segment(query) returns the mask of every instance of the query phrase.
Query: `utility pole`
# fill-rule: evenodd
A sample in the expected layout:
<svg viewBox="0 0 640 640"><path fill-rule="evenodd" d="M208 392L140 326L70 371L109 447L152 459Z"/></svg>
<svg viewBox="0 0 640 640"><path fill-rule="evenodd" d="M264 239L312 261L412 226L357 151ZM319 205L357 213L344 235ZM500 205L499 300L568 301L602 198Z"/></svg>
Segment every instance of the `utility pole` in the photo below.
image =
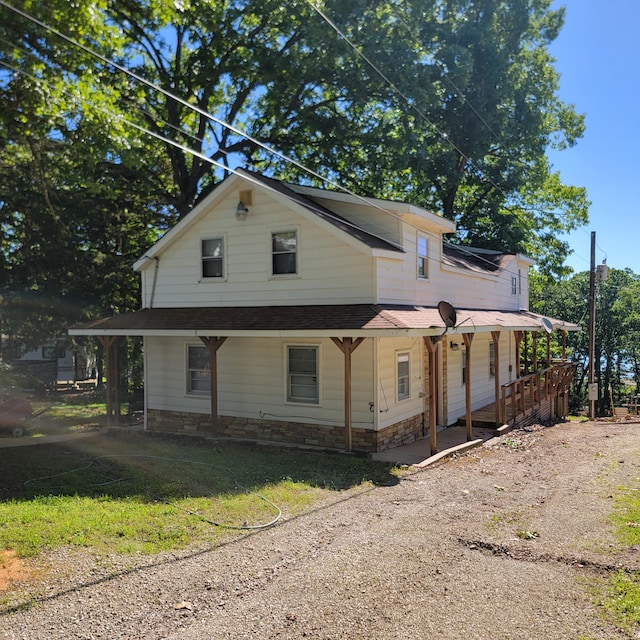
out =
<svg viewBox="0 0 640 640"><path fill-rule="evenodd" d="M589 419L594 420L596 416L596 401L598 396L597 389L595 385L595 283L596 268L595 261L596 235L595 232L591 232L591 256L589 286L589 296L588 300L589 312L589 368L588 372L589 392Z"/></svg>

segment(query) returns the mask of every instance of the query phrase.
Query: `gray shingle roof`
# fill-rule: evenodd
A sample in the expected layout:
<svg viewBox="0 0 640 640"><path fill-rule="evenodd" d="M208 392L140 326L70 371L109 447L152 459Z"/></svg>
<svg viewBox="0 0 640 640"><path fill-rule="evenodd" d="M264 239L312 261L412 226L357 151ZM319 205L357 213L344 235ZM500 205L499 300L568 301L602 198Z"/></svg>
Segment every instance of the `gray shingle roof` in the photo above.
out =
<svg viewBox="0 0 640 640"><path fill-rule="evenodd" d="M254 334L273 335L318 332L318 335L330 333L360 335L408 334L417 335L436 335L444 331L445 326L436 307L401 305L356 304L352 305L313 305L291 306L167 308L145 309L135 312L98 320L70 329L72 335L250 335ZM490 331L499 329L543 331L542 316L524 311L468 310L457 309L458 326L454 331L461 333ZM578 326L558 320L550 319L555 329L578 330Z"/></svg>

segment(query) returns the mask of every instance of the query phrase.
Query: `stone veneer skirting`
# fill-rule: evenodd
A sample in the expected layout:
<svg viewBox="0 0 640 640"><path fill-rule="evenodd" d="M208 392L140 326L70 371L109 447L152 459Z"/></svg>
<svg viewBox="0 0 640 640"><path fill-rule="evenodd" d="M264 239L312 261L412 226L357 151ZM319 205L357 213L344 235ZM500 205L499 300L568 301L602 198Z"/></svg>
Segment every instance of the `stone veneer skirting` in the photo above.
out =
<svg viewBox="0 0 640 640"><path fill-rule="evenodd" d="M230 438L271 441L341 450L345 448L345 426L335 426L254 418L245 418L226 416L221 416L217 427L214 432L209 415L195 413L149 409L147 413L147 428L153 432L176 433L198 433ZM356 427L352 427L352 450L372 453L411 443L424 436L424 416L419 414L378 431Z"/></svg>

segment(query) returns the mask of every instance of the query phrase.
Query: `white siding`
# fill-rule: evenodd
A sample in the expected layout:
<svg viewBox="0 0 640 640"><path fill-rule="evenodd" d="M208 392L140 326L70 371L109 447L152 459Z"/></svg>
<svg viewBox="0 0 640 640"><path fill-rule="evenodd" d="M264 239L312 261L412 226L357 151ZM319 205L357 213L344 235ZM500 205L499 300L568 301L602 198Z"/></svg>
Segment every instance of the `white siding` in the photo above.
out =
<svg viewBox="0 0 640 640"><path fill-rule="evenodd" d="M218 351L218 408L221 415L282 420L326 424L344 424L344 356L331 340L286 340L259 338L228 338ZM183 411L207 414L210 410L210 397L189 395L186 391L186 345L200 343L196 340L177 338L147 338L145 347L148 379L148 406L152 409ZM318 345L320 362L320 405L286 403L286 365L285 345ZM374 416L369 405L374 402L374 383L373 340L366 340L352 353L352 426L372 429Z"/></svg>
<svg viewBox="0 0 640 640"><path fill-rule="evenodd" d="M417 277L417 250L416 245L419 232L413 226L405 225L403 244L406 252L398 261L380 257L377 262L377 299L378 303L401 304L411 304L434 306L441 300L447 300L456 307L463 308L515 310L528 307L528 271L525 264L519 265L515 257L507 267L495 275L450 268L441 264L442 246L440 236L428 233L429 251L429 278L425 280ZM511 277L516 277L522 288L518 283L517 294L513 295ZM517 277L520 268L522 277Z"/></svg>
<svg viewBox="0 0 640 640"><path fill-rule="evenodd" d="M471 411L476 410L493 402L495 398L495 379L489 373L489 343L493 341L489 333L481 333L474 336L471 346ZM465 387L462 383L462 363L464 350L464 342L461 335L448 336L446 344L448 350L447 359L448 411L448 423L452 424L466 414L465 393ZM501 386L515 379L515 345L513 341L513 334L509 332L501 332L499 344L499 357L496 361L496 365L499 369L499 379ZM452 351L451 342L458 343L459 351ZM508 371L511 364L512 371Z"/></svg>
<svg viewBox="0 0 640 640"><path fill-rule="evenodd" d="M423 395L424 387L422 357L422 342L421 338L403 339L390 339L383 338L378 340L377 356L379 380L377 395L377 402L375 408L378 418L378 428L381 429L424 412L425 399ZM408 352L410 356L410 397L403 400L397 400L396 354Z"/></svg>
<svg viewBox="0 0 640 640"><path fill-rule="evenodd" d="M343 303L368 303L374 301L374 277L373 258L367 255L367 249L360 251L345 239L328 231L283 206L267 194L257 191L246 221L237 221L234 214L237 203L237 193L233 193L216 205L215 209L199 217L186 233L174 240L160 253L156 277L154 260L148 262L143 280L145 306L149 306L155 278L154 307L234 306ZM271 232L296 230L298 235L298 276L272 277L271 272ZM201 279L200 243L203 238L225 237L225 277L219 280Z"/></svg>

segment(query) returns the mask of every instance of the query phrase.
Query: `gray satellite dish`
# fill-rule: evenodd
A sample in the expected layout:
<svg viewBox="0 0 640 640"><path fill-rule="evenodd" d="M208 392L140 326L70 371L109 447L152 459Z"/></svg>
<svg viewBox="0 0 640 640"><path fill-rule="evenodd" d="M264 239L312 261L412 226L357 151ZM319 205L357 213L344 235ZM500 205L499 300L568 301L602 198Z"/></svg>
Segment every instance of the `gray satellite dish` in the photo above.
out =
<svg viewBox="0 0 640 640"><path fill-rule="evenodd" d="M548 318L544 317L541 320L544 331L548 334L551 334L553 331L553 324Z"/></svg>
<svg viewBox="0 0 640 640"><path fill-rule="evenodd" d="M457 316L455 308L447 301L442 300L438 304L438 311L447 329L455 327L456 323Z"/></svg>

